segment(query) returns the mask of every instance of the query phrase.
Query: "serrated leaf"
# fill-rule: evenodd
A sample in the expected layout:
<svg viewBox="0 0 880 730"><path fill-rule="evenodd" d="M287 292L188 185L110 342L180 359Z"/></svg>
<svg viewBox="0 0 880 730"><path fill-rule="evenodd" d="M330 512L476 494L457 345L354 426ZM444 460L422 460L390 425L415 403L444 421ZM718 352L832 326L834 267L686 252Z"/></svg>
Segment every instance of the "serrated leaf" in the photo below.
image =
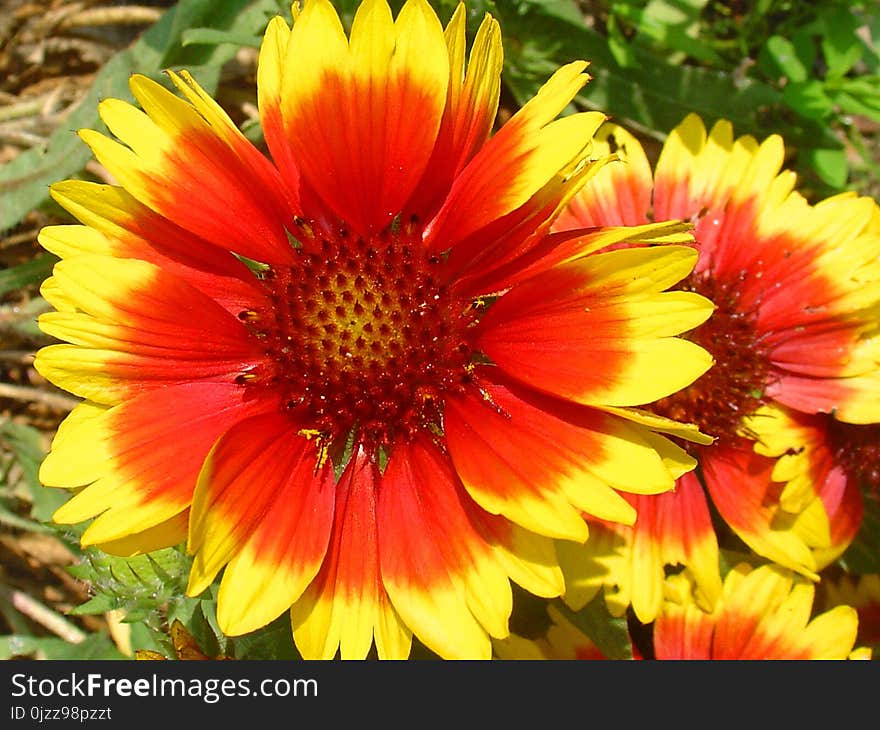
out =
<svg viewBox="0 0 880 730"><path fill-rule="evenodd" d="M116 596L109 594L102 593L93 597L84 603L74 607L68 612L71 615L94 615L103 614L121 607L124 602Z"/></svg>
<svg viewBox="0 0 880 730"><path fill-rule="evenodd" d="M552 603L564 616L590 639L607 659L623 660L633 658L632 645L625 617L613 617L609 612L605 601L604 594L600 591L593 600L577 612L570 610L561 600L557 600Z"/></svg>
<svg viewBox="0 0 880 730"><path fill-rule="evenodd" d="M74 613L102 613L109 610L120 610L124 613L123 621L130 622L142 620L157 612L159 608L184 593L189 567L189 559L177 548L168 548L145 555L130 557L111 556L95 548L84 550L82 563L67 569L72 575L90 584L94 596L88 602L74 609Z"/></svg>

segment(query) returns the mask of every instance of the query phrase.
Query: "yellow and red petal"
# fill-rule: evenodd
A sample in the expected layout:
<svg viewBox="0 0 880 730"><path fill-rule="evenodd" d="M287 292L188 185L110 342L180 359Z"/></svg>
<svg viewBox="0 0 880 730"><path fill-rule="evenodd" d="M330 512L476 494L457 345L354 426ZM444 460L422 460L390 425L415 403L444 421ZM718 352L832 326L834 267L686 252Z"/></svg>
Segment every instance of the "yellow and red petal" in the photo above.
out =
<svg viewBox="0 0 880 730"><path fill-rule="evenodd" d="M566 603L577 611L595 594L597 585L604 586L609 607L617 615L631 604L637 618L645 625L654 621L662 605L666 567L682 566L687 568L695 578L699 592L699 604L703 610L712 610L721 594L718 544L703 489L695 475L690 472L677 479L675 490L655 495L626 495L638 516L632 526L590 522L591 537L581 548L567 547L563 566L567 584L580 587L566 595Z"/></svg>
<svg viewBox="0 0 880 730"><path fill-rule="evenodd" d="M260 261L283 263L290 261L293 254L284 226L298 211L278 172L214 105L192 79L178 80L195 104L189 103L146 77L135 75L129 80L132 92L145 111L117 99L107 99L99 105L100 116L120 143L92 130L80 130L80 136L91 148L96 157L134 198L194 234L226 250L231 250Z"/></svg>
<svg viewBox="0 0 880 730"><path fill-rule="evenodd" d="M632 523L636 513L616 491L657 492L672 488L675 480L648 437L647 430L606 413L560 401L504 380L484 381L482 394L475 391L448 400L445 415L445 436L454 466L472 498L489 513L500 514L530 530L547 536L582 541L588 537L582 511L604 519ZM532 453L532 458L524 462L522 453Z"/></svg>
<svg viewBox="0 0 880 730"><path fill-rule="evenodd" d="M40 245L62 258L90 254L139 259L156 265L186 281L234 313L253 305L262 295L256 279L247 267L232 254L222 251L141 204L122 188L76 180L69 180L53 184L50 189L53 199L85 225L52 226L43 228L39 234Z"/></svg>
<svg viewBox="0 0 880 730"><path fill-rule="evenodd" d="M333 517L335 488L331 463L321 461L316 445L298 433L298 426L282 413L274 412L249 418L234 425L217 440L202 468L192 503L188 549L194 556L187 593L195 597L209 585L225 565L218 595L217 622L226 635L240 635L264 626L285 611L299 598L320 568L329 541Z"/></svg>
<svg viewBox="0 0 880 730"><path fill-rule="evenodd" d="M698 325L712 313L712 302L687 292L662 292L692 269L697 253L688 247L673 246L614 251L578 259L533 277L500 297L481 320L477 341L481 350L502 370L530 386L585 405L635 406L651 402L687 386L711 366L711 357L700 346L673 336Z"/></svg>
<svg viewBox="0 0 880 730"><path fill-rule="evenodd" d="M277 408L277 402L270 400L258 401L244 397L244 390L233 384L205 383L184 383L146 392L112 408L86 402L78 406L62 424L40 469L40 481L47 486L85 487L57 510L52 519L62 523L74 523L98 516L81 538L84 544L104 543L134 536L174 518L189 507L202 464L215 440L235 423L262 411ZM180 533L169 530L164 535L169 539L179 542ZM144 546L155 541L156 533L142 537Z"/></svg>
<svg viewBox="0 0 880 730"><path fill-rule="evenodd" d="M648 213L652 204L653 179L651 168L643 148L635 137L618 125L606 123L599 129L594 138L593 154L600 157L614 154L618 159L604 166L569 203L565 211L558 217L553 226L555 231L565 231L578 228L620 226L640 226L649 223Z"/></svg>
<svg viewBox="0 0 880 730"><path fill-rule="evenodd" d="M810 582L777 565L770 564L753 568L744 562L732 568L725 578L723 597L712 614L700 611L693 602L688 576L684 574L670 577L667 582L667 599L654 627L654 646L656 659L772 660L777 659L846 659L852 651L856 636L858 620L855 609L842 605L811 619L813 611L814 587Z"/></svg>
<svg viewBox="0 0 880 730"><path fill-rule="evenodd" d="M377 466L368 460L363 450L359 448L347 465L336 487L337 492L333 527L327 552L318 575L291 609L291 620L295 642L304 659L331 659L339 652L342 659L364 659L372 646L375 634L379 659L405 659L409 655L411 634L394 611L386 594L379 571L377 519L376 515L377 487L380 477Z"/></svg>
<svg viewBox="0 0 880 730"><path fill-rule="evenodd" d="M78 311L49 312L39 319L43 331L74 344L51 345L38 351L34 367L47 379L77 395L111 405L142 392L183 382L232 382L237 374L258 364L265 357L257 342L250 338L242 324L225 309L185 281L152 264L143 261L96 255L83 255L57 262L52 282Z"/></svg>
<svg viewBox="0 0 880 730"><path fill-rule="evenodd" d="M274 51L263 54L265 63L295 64L297 73L274 72L281 87L281 116L285 136L302 177L325 203L357 233L364 234L385 228L413 194L429 162L444 111L449 80L449 58L441 24L426 0L408 0L395 21L385 0L367 0L357 8L349 42L334 7L326 0L308 0L296 18L283 54ZM284 35L279 26L279 40Z"/></svg>
<svg viewBox="0 0 880 730"><path fill-rule="evenodd" d="M382 579L394 608L406 624L426 646L444 658L489 658L491 654L490 634L498 639L508 634L507 623L512 606L512 595L509 581L491 547L479 533L470 512L475 509L445 455L424 436L410 443L397 445L391 455L380 484L378 505L379 557Z"/></svg>
<svg viewBox="0 0 880 730"><path fill-rule="evenodd" d="M406 208L425 220L431 218L461 171L488 140L496 116L500 93L500 80L503 62L503 52L499 23L487 13L476 33L466 65L466 6L462 3L457 6L445 30L445 35L449 56L449 81L445 109L432 154L415 197L408 202Z"/></svg>
<svg viewBox="0 0 880 730"><path fill-rule="evenodd" d="M671 576L667 579L665 590L666 599L655 621L652 636L653 649L655 658L661 660L712 660L712 643L715 626L712 614L700 608L692 598L691 593L692 588L687 575L683 573Z"/></svg>
<svg viewBox="0 0 880 730"><path fill-rule="evenodd" d="M856 639L857 618L854 610L843 607L833 615L820 616L810 621L814 592L812 584L796 578L788 571L772 565L752 569L742 565L733 569L725 582L725 592L722 609L718 615L713 646L713 658L720 659L846 659Z"/></svg>
<svg viewBox="0 0 880 730"><path fill-rule="evenodd" d="M525 216L549 204L548 218L556 207L551 201L561 201L567 193L574 194L584 178L579 178L572 187L567 178L589 164L591 138L605 117L597 112L578 113L553 121L588 80L585 62L574 62L558 70L526 104L487 142L456 179L443 206L429 226L426 237L427 246L440 253L525 206ZM545 192L537 208L532 200L540 190Z"/></svg>
<svg viewBox="0 0 880 730"><path fill-rule="evenodd" d="M812 549L818 571L838 558L854 539L862 522L863 508L860 481L851 476L835 452L831 431L837 426L831 417L819 414L804 414L774 405L761 408L747 423L756 440L754 446L756 452L776 459L771 478L782 485L779 501L780 508L793 515L801 515L796 526ZM848 447L855 450L855 443Z"/></svg>
<svg viewBox="0 0 880 730"><path fill-rule="evenodd" d="M504 291L558 265L581 259L603 249L660 244L689 243L693 240L689 226L676 221L630 227L580 228L571 231L547 232L553 217L544 211L546 219L538 231L523 239L518 227L508 228L508 217L475 236L473 242L477 258L463 262L457 259L462 247L453 250L447 262L450 267L463 266L464 270L455 276L453 286L465 296L476 297ZM520 223L527 231L535 224L532 219ZM493 241L492 245L486 245L486 237Z"/></svg>
<svg viewBox="0 0 880 730"><path fill-rule="evenodd" d="M817 564L809 543L799 531L796 524L797 516L781 509L779 503L782 486L772 478L775 460L752 452L750 442L733 446L719 445L706 450L701 459L704 482L712 501L725 521L748 546L758 554L809 577L816 579Z"/></svg>
<svg viewBox="0 0 880 730"><path fill-rule="evenodd" d="M141 555L172 546L177 546L185 543L188 531L189 515L189 509L187 509L154 526L127 536L113 540L98 543L97 547L103 552L113 555L124 557L130 557Z"/></svg>

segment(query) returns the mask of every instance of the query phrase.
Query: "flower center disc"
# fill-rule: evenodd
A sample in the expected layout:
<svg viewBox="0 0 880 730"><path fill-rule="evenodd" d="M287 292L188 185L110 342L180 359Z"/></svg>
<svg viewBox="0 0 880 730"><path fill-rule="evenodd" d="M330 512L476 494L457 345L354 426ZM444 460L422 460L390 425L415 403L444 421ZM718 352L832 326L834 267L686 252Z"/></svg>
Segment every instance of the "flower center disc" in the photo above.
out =
<svg viewBox="0 0 880 730"><path fill-rule="evenodd" d="M849 478L854 480L864 491L880 496L880 425L876 424L859 425L844 423L831 418L829 429L829 441L835 462L841 465Z"/></svg>
<svg viewBox="0 0 880 730"><path fill-rule="evenodd" d="M706 350L714 357L714 365L692 385L653 404L650 408L656 413L678 421L696 423L703 432L723 440L736 438L741 432L744 419L755 412L765 402L764 393L769 377L768 350L762 343L755 324L756 312L742 311L739 299L738 282L716 281L708 271L690 275L680 286L682 290L696 292L712 300L717 309L705 323L685 336Z"/></svg>
<svg viewBox="0 0 880 730"><path fill-rule="evenodd" d="M456 301L439 278L440 259L426 255L420 243L420 230L389 230L368 239L350 237L344 232L332 237L309 241L297 250L297 260L292 266L269 268L263 275L269 307L240 314L263 344L274 366L269 374L254 373L250 378L255 386L279 389L286 407L306 429L314 430L332 443L354 434L355 441L373 450L424 428L440 427L442 393L457 392L468 382L472 349L465 334L475 315L467 302Z"/></svg>

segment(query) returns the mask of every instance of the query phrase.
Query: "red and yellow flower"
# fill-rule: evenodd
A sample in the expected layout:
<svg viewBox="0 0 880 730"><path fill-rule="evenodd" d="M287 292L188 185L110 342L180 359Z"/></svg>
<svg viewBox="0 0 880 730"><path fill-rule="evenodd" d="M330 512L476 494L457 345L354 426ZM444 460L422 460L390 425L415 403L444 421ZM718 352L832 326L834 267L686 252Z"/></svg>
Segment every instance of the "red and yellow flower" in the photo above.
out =
<svg viewBox="0 0 880 730"><path fill-rule="evenodd" d="M835 579L823 581L821 585L824 592L824 606L831 608L843 605L852 606L858 613L858 645L872 651L872 657L877 658L876 652L880 651L880 574L871 573L863 575L855 575L845 574Z"/></svg>
<svg viewBox="0 0 880 730"><path fill-rule="evenodd" d="M603 660L607 659L599 647L582 631L569 620L553 603L548 603L547 610L549 625L543 635L535 639L531 639L512 633L509 637L493 641L496 657L502 660Z"/></svg>
<svg viewBox="0 0 880 730"><path fill-rule="evenodd" d="M687 564L700 586L704 609L711 610L721 593L717 543L706 492L725 523L756 553L813 578L852 541L861 519L860 487L880 473L880 339L876 320L880 298L880 209L872 199L844 193L811 206L794 188L795 175L782 169L785 148L776 134L760 143L748 136L734 138L731 123L719 120L708 134L700 118L691 114L668 136L653 172L640 142L617 125L604 125L596 142L626 162L604 166L553 225L558 232L585 226L636 225L673 218L692 220L699 261L679 289L701 293L716 302L714 316L687 336L713 354L715 365L693 385L648 407L654 413L698 425L702 431L717 438L711 446L688 447L700 460L700 470L680 477L676 490L656 497L626 495L639 515L635 525L598 524L585 551L573 545L564 546L569 604L578 608L604 585L616 612L631 604L642 623L652 622L662 604L664 565Z"/></svg>
<svg viewBox="0 0 880 730"><path fill-rule="evenodd" d="M270 159L249 143L215 102L184 72L168 74L181 97L141 75L130 80L139 108L112 98L100 103L100 114L115 139L90 129L79 133L119 185L69 181L52 186L52 196L82 224L45 228L39 240L61 259L42 291L57 310L40 318L43 330L66 342L41 349L35 366L47 379L85 399L61 425L40 473L45 485L77 488L54 518L64 524L92 519L81 542L128 555L186 541L193 560L187 593L198 596L220 575L217 617L229 636L257 630L289 609L296 643L304 657L354 656L406 657L414 636L443 657L489 657L492 637L507 636L512 580L538 596L558 596L564 589L554 541L584 541L589 534L583 515L632 524L636 512L621 492L663 493L696 462L666 435L706 440L697 430L637 409L691 384L712 362L703 347L676 336L706 320L712 304L698 293L666 290L691 273L697 257L684 224L666 223L549 233L554 217L607 160L591 143L604 115L591 112L556 118L588 80L583 61L564 66L494 135L503 54L498 23L486 16L465 62L465 10L459 6L445 30L425 0L408 0L395 20L385 0L365 0L348 35L328 0L307 0L290 27L281 17L271 20L260 52L257 96ZM620 242L673 244L600 252Z"/></svg>
<svg viewBox="0 0 880 730"><path fill-rule="evenodd" d="M854 649L858 627L858 615L853 607L841 605L812 617L815 588L813 582L777 565L769 564L756 568L742 562L729 571L724 581L723 592L713 612L709 613L701 609L694 597L695 585L685 572L669 577L666 583L666 596L653 627L654 658L662 660L758 660L861 659L870 658L870 650Z"/></svg>

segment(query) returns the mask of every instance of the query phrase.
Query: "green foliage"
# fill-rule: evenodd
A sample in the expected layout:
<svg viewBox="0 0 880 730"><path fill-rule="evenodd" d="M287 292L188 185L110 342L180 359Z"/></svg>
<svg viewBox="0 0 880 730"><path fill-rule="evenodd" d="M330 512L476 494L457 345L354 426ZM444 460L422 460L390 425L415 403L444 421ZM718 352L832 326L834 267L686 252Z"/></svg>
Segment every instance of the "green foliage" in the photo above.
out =
<svg viewBox="0 0 880 730"><path fill-rule="evenodd" d="M118 609L124 612L126 621L130 622L147 620L157 625L161 623L158 607L183 599L189 568L189 561L186 555L176 548L168 548L148 554L127 558L112 556L93 548L84 550L83 561L68 570L73 576L88 581L94 592L90 600L72 610L72 615L99 614Z"/></svg>
<svg viewBox="0 0 880 730"><path fill-rule="evenodd" d="M71 643L61 638L51 637L36 637L25 635L14 635L0 636L0 661L15 658L25 658L51 660L118 660L126 658L105 633L91 633L80 643Z"/></svg>
<svg viewBox="0 0 880 730"><path fill-rule="evenodd" d="M579 58L590 60L593 79L577 99L583 106L604 111L635 131L660 139L689 112L699 113L709 125L720 117L732 120L738 133L765 137L772 133L781 134L794 155L793 164L805 182L822 195L845 189L857 171L861 176L854 184L868 185L876 174L875 161L848 115L860 115L876 122L880 117L880 84L877 77L878 57L867 4L830 0L808 3L768 0L746 4L748 11L737 14L724 2L700 0L612 0L589 3L592 14L585 14L573 0L497 0L494 6L504 28L507 57L506 81L518 102L526 101L558 65ZM853 162L843 149L848 142L859 156Z"/></svg>
<svg viewBox="0 0 880 730"><path fill-rule="evenodd" d="M570 622L584 633L596 646L607 659L633 659L632 647L625 617L614 617L609 613L603 593L599 592L593 600L577 612L571 610L561 601L555 601L554 605Z"/></svg>
<svg viewBox="0 0 880 730"><path fill-rule="evenodd" d="M13 267L0 271L0 295L42 282L50 273L54 264L58 260L56 256L47 253L36 256L28 261Z"/></svg>
<svg viewBox="0 0 880 730"><path fill-rule="evenodd" d="M0 523L33 532L53 532L46 525L55 509L66 499L66 492L48 489L39 484L38 469L44 455L40 432L27 424L6 420L0 422L0 505ZM27 515L20 514L19 504L30 505Z"/></svg>
<svg viewBox="0 0 880 730"><path fill-rule="evenodd" d="M858 575L863 575L880 573L880 495L868 494L864 501L864 514L859 531L855 539L840 559L841 565L847 572Z"/></svg>

